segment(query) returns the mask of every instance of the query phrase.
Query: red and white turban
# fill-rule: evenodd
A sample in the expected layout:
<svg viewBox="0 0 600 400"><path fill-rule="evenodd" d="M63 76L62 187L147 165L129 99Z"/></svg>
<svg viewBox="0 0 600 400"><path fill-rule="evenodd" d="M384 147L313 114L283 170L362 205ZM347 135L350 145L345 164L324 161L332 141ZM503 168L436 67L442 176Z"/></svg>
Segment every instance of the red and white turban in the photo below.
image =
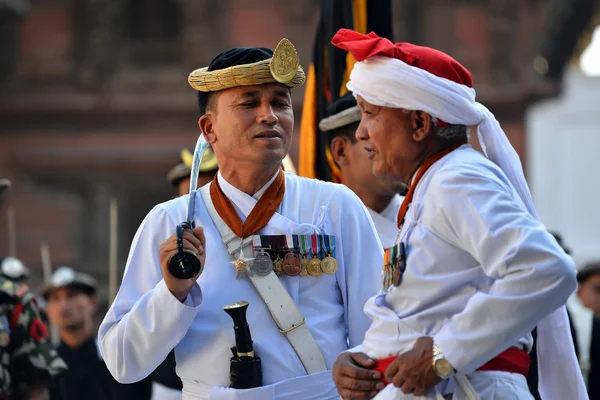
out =
<svg viewBox="0 0 600 400"><path fill-rule="evenodd" d="M359 95L369 103L380 106L423 111L438 119L438 126L457 124L469 126L478 125L478 138L485 155L502 169L516 189L532 215L538 218L519 157L493 114L484 106L476 101L470 72L456 60L441 51L408 43L394 43L373 33L366 35L347 29L340 29L332 39L332 44L351 53L357 62L352 71L347 86L355 95Z"/></svg>
<svg viewBox="0 0 600 400"><path fill-rule="evenodd" d="M351 73L347 88L373 105L423 111L438 119L438 126L457 124L469 126L478 125L478 138L485 155L502 169L513 185L531 214L538 218L518 155L494 116L486 107L476 101L470 72L456 60L441 51L408 43L394 43L373 33L366 35L347 29L340 29L332 39L332 44L351 53L357 61ZM538 323L538 343L539 389L543 399L555 399L557 393L567 393L575 399L586 398L585 388L574 351L565 307L561 307ZM565 380L566 375L574 378Z"/></svg>

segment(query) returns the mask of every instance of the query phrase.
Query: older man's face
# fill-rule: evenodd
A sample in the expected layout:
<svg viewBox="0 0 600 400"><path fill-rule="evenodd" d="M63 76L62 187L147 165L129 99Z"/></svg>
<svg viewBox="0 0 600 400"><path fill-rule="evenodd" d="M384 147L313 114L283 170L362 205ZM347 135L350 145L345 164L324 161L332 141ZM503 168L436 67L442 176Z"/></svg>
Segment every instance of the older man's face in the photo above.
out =
<svg viewBox="0 0 600 400"><path fill-rule="evenodd" d="M345 154L348 162L340 166L343 178L343 183L348 186L355 185L359 186L364 190L381 195L393 195L404 190L404 184L392 180L382 179L374 175L373 171L373 162L369 159L370 155L364 148L364 144L359 141L353 143L348 139L343 139L345 146ZM356 190L352 186L351 189Z"/></svg>
<svg viewBox="0 0 600 400"><path fill-rule="evenodd" d="M256 164L280 164L290 149L294 125L294 119L290 91L286 86L276 83L238 87L224 90L218 94L215 110L207 112L200 120L201 129L209 136L211 144L217 156L220 167L226 169L230 163L241 164L245 163ZM209 119L204 124L202 118Z"/></svg>
<svg viewBox="0 0 600 400"><path fill-rule="evenodd" d="M588 278L579 285L578 295L582 302L585 307L593 311L595 316L600 316L600 273L596 273Z"/></svg>
<svg viewBox="0 0 600 400"><path fill-rule="evenodd" d="M357 96L358 105L362 113L361 121L356 133L356 138L360 141L360 145L369 153L369 158L372 162L372 172L377 176L392 181L399 181L408 185L414 171L415 161L419 153L419 145L411 139L412 133L410 114L398 109L376 106L364 100L361 96Z"/></svg>

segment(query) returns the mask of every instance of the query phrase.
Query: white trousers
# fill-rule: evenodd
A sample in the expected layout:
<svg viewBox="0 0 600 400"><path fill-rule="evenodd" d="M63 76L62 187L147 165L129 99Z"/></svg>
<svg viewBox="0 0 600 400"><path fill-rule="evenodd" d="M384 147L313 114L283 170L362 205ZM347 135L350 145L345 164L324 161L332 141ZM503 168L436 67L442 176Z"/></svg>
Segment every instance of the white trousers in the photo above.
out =
<svg viewBox="0 0 600 400"><path fill-rule="evenodd" d="M526 379L523 375L499 371L477 371L466 376L479 396L481 400L534 400L529 391ZM437 385L435 390L424 396L414 396L409 394L405 394L398 388L390 384L379 393L373 400L437 400L441 398L456 400L467 400L465 395L452 378Z"/></svg>
<svg viewBox="0 0 600 400"><path fill-rule="evenodd" d="M152 400L182 400L182 391L165 386L157 382L152 382Z"/></svg>

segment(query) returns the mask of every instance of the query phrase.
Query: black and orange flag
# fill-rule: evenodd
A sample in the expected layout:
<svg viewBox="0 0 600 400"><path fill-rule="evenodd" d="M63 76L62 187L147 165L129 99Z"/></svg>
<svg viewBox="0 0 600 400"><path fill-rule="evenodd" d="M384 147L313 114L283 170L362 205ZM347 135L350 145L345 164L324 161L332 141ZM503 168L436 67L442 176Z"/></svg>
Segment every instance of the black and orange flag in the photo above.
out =
<svg viewBox="0 0 600 400"><path fill-rule="evenodd" d="M299 158L299 175L307 177L336 182L340 182L340 174L332 159L328 146L326 135L319 130L318 123L326 114L328 105L347 92L346 85L355 62L351 54L331 45L331 39L340 28L350 28L362 33L375 32L380 36L392 39L392 13L391 0L322 0L320 16L313 46L313 58L308 70L300 129Z"/></svg>

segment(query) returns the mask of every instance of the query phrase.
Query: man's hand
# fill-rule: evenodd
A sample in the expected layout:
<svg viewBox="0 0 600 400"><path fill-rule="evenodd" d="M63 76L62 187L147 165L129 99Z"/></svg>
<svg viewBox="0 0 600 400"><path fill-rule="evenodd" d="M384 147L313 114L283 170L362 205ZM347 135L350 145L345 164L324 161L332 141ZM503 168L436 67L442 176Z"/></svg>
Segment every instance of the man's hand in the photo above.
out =
<svg viewBox="0 0 600 400"><path fill-rule="evenodd" d="M412 394L415 396L422 396L430 390L442 380L436 373L433 367L433 339L430 337L421 337L415 343L412 350L399 355L389 366L386 371L386 379L398 387L406 394Z"/></svg>
<svg viewBox="0 0 600 400"><path fill-rule="evenodd" d="M372 370L376 362L363 353L357 353L345 352L339 355L333 366L332 372L333 378L339 393L344 400L360 400L373 398L386 385L381 381L382 377L380 372Z"/></svg>
<svg viewBox="0 0 600 400"><path fill-rule="evenodd" d="M180 279L173 276L169 271L168 265L171 258L178 252L177 245L177 237L175 233L159 247L159 256L163 277L168 288L171 292L178 300L183 301L190 291L200 274L188 279ZM184 250L196 255L204 266L205 260L205 238L203 228L199 226L193 230L185 229L183 235L183 246Z"/></svg>

